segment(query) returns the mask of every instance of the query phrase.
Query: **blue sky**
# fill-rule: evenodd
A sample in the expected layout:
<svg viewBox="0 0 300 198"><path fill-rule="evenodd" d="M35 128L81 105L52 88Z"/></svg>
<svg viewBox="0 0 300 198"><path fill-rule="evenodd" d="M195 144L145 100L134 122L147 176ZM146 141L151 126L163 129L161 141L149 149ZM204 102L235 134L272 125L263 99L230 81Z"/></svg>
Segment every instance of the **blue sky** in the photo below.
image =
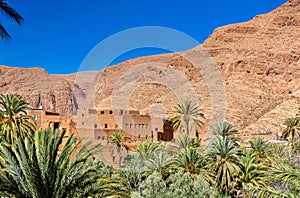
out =
<svg viewBox="0 0 300 198"><path fill-rule="evenodd" d="M32 0L28 1L20 0L8 0L8 3L13 7L25 18L25 22L22 26L18 26L0 15L1 22L11 34L12 39L7 42L0 41L0 65L28 67L43 67L50 73L54 74L63 73L72 73L77 71L85 57L98 43L110 36L124 30L131 28L145 26L160 26L172 28L180 31L192 37L201 43L210 35L215 28L225 25L234 23L243 22L252 19L255 15L266 13L272 10L285 2L285 0L220 0L212 1L190 0L126 0L84 0ZM112 64L139 56L148 55L166 52L164 49L145 48L128 52L111 63Z"/></svg>

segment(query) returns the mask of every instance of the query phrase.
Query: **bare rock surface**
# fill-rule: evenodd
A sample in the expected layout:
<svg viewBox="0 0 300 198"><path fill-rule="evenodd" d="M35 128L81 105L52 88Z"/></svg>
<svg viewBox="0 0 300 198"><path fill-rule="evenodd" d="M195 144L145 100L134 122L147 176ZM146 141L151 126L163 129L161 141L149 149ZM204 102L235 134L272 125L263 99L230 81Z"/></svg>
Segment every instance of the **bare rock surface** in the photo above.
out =
<svg viewBox="0 0 300 198"><path fill-rule="evenodd" d="M34 108L40 108L41 105L45 110L51 111L58 112L65 116L70 116L72 112L72 89L73 87L71 83L63 78L53 75L49 75L44 69L38 68L31 68L29 69L0 66L0 93L6 94L9 93L19 94L23 96L30 104Z"/></svg>

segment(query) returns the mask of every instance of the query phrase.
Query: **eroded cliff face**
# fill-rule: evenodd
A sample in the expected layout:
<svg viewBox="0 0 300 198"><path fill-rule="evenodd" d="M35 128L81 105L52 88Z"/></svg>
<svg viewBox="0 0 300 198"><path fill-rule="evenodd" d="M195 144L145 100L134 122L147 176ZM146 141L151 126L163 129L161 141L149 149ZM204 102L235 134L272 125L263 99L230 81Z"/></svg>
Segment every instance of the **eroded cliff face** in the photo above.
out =
<svg viewBox="0 0 300 198"><path fill-rule="evenodd" d="M283 127L278 124L283 122L286 117L294 115L300 104L299 99L300 79L300 0L291 0L269 13L257 16L248 22L230 25L218 28L213 33L202 45L186 52L197 56L204 49L215 63L221 73L224 86L226 90L226 119L234 124L246 134L271 131L279 131ZM131 68L143 63L156 61L180 72L192 85L200 102L200 106L206 117L210 119L212 108L212 102L211 95L208 89L207 83L197 68L181 54L175 53L164 55L139 58L105 69L102 74L97 93L97 102L100 108L109 106L111 101L111 95L118 79ZM132 94L130 100L131 107L148 111L149 105L158 102L163 104L169 116L173 115L172 108L178 103L175 92L160 84L150 83L139 86ZM150 67L135 82L139 81L152 71Z"/></svg>
<svg viewBox="0 0 300 198"><path fill-rule="evenodd" d="M53 111L57 111L65 115L71 115L73 108L79 105L85 105L87 99L93 99L91 106L95 105L99 108L110 108L112 104L112 96L117 88L123 86L130 94L128 100L130 108L140 109L145 113L149 112L151 104L162 104L168 117L172 117L174 113L174 107L178 102L178 92L185 93L183 83L170 76L170 70L176 71L189 82L199 101L200 107L209 122L212 115L213 103L211 91L202 70L198 68L192 63L191 59L199 60L201 64L205 64L205 59L200 59L204 52L220 72L226 96L226 119L234 124L246 135L263 131L278 132L281 128L280 124L285 118L294 114L300 105L300 0L291 0L269 13L257 16L248 22L230 25L218 28L213 33L202 45L182 53L175 53L138 58L115 65L98 72L63 75L50 75L41 69L16 69L4 67L0 67L0 92L10 92L22 94L29 100L32 106L38 106L42 104L44 108ZM157 77L163 79L171 79L172 86L157 82ZM137 73L141 65L146 67L141 73ZM150 67L154 63L160 67ZM96 78L91 82L90 75ZM132 83L138 84L134 89Z"/></svg>
<svg viewBox="0 0 300 198"><path fill-rule="evenodd" d="M0 66L0 93L13 93L22 95L30 104L33 108L37 108L41 106L46 110L50 111L59 112L65 116L70 116L72 112L72 93L73 85L68 81L60 77L53 75L49 75L44 69L38 68L25 69L23 68L15 68L3 66Z"/></svg>
<svg viewBox="0 0 300 198"><path fill-rule="evenodd" d="M221 71L226 87L228 120L232 122L244 130L246 134L257 133L260 131L278 131L282 127L280 125L286 117L294 115L299 106L300 72L300 0L291 0L273 11L267 14L257 16L251 21L244 23L230 25L216 29L212 35L204 42L204 48L209 52Z"/></svg>
<svg viewBox="0 0 300 198"><path fill-rule="evenodd" d="M226 90L226 119L234 124L246 134L271 131L279 131L283 127L278 124L283 122L286 117L294 115L299 105L300 76L300 0L293 0L286 3L270 13L257 16L248 22L230 25L216 29L210 37L200 46L185 52L197 56L204 49L215 63L221 73L224 86ZM211 95L208 89L207 83L197 68L181 54L173 54L138 58L106 69L101 73L102 77L99 83L97 94L97 102L100 108L110 106L111 95L120 77L130 69L147 62L156 62L161 63L180 72L191 83L200 102L200 107L208 119L211 117L212 105ZM148 83L138 87L130 97L130 103L131 107L148 111L149 105L157 102L162 103L170 117L174 115L171 109L178 103L175 92L162 84ZM140 81L151 72L149 67L136 81ZM127 82L133 82L132 78Z"/></svg>

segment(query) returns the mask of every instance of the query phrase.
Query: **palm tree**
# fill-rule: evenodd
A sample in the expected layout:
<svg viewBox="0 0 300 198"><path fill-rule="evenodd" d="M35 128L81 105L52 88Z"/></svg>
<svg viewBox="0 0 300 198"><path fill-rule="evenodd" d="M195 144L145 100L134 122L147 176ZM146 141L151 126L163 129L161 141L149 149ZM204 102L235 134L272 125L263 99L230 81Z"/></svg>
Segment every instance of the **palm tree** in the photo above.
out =
<svg viewBox="0 0 300 198"><path fill-rule="evenodd" d="M3 108L0 112L0 131L2 138L9 143L16 143L18 138L24 139L26 137L31 139L33 134L35 130L35 126L33 123L33 118L27 115L27 111L31 108L27 102L19 95L8 94L6 95L0 94L0 108Z"/></svg>
<svg viewBox="0 0 300 198"><path fill-rule="evenodd" d="M191 175L195 175L199 173L199 168L200 160L201 160L200 156L195 148L190 148L190 147L188 148L179 150L175 156L174 160L174 164L176 168L185 172L189 172Z"/></svg>
<svg viewBox="0 0 300 198"><path fill-rule="evenodd" d="M210 160L208 167L210 167L215 174L215 180L217 185L221 190L223 194L229 195L232 191L236 185L235 180L242 165L240 161L239 155L240 151L239 147L236 147L233 141L227 139L227 137L223 138L218 136L212 144L208 152L208 156Z"/></svg>
<svg viewBox="0 0 300 198"><path fill-rule="evenodd" d="M179 106L176 107L176 111L178 115L171 119L171 120L173 124L173 127L176 131L179 127L181 131L184 125L185 127L186 132L189 136L190 131L190 127L194 125L196 127L200 127L203 123L200 118L204 118L204 114L201 113L198 106L196 105L190 100L191 101L184 101L177 105Z"/></svg>
<svg viewBox="0 0 300 198"><path fill-rule="evenodd" d="M238 130L234 129L234 126L229 123L225 121L220 123L219 123L215 125L214 129L212 129L212 133L217 136L224 138L226 137L229 141L229 139L236 143L239 139L239 138L235 136L238 134Z"/></svg>
<svg viewBox="0 0 300 198"><path fill-rule="evenodd" d="M251 151L257 156L261 159L266 159L269 146L270 145L268 145L266 140L260 137L256 137L252 139L249 142L251 146Z"/></svg>
<svg viewBox="0 0 300 198"><path fill-rule="evenodd" d="M2 11L1 13L5 15L10 19L15 22L19 25L21 25L24 21L24 20L21 15L16 12L5 0L0 0L0 11ZM0 22L0 36L3 41L8 40L10 37L9 33L6 30Z"/></svg>
<svg viewBox="0 0 300 198"><path fill-rule="evenodd" d="M281 192L276 189L272 188L273 187L265 186L267 187L263 187L255 188L253 190L251 198L252 197L263 198L267 197L274 198L297 198L297 195L293 194L289 192Z"/></svg>
<svg viewBox="0 0 300 198"><path fill-rule="evenodd" d="M18 144L12 145L5 143L0 144L0 163L1 167L0 178L0 195L7 197L34 197L38 198L67 197L87 197L91 195L97 195L110 196L115 193L118 194L123 190L117 186L117 182L112 180L108 177L100 175L98 171L103 164L102 161L94 160L94 156L99 150L100 145L92 146L90 142L79 148L80 143L74 135L69 136L65 143L62 143L65 133L57 130L53 133L51 129L41 130L35 132L34 140L33 144L28 138L22 139L18 139Z"/></svg>
<svg viewBox="0 0 300 198"><path fill-rule="evenodd" d="M205 164L203 160L203 156L200 154L203 152L203 148L201 146L201 141L196 138L189 137L188 134L184 133L176 139L175 144L171 146L168 148L173 157L173 168L181 170L185 172L189 172L193 176L202 172L206 174L206 172L204 169Z"/></svg>
<svg viewBox="0 0 300 198"><path fill-rule="evenodd" d="M265 187L267 182L267 174L266 176L267 166L260 162L260 161L255 154L246 151L245 150L246 154L245 156L241 156L240 160L241 162L241 169L237 180L239 188L240 188L241 192L237 193L243 197L250 191L254 188Z"/></svg>
<svg viewBox="0 0 300 198"><path fill-rule="evenodd" d="M275 179L284 183L292 185L292 191L297 192L297 190L299 194L300 190L300 170L291 166L290 164L283 163L277 162L272 169L271 173Z"/></svg>
<svg viewBox="0 0 300 198"><path fill-rule="evenodd" d="M152 157L146 161L145 166L146 164L146 170L147 170L153 173L153 172L157 172L161 174L163 179L167 178L168 174L169 174L168 170L172 163L172 158L171 160L170 156L165 150L161 149L153 153Z"/></svg>
<svg viewBox="0 0 300 198"><path fill-rule="evenodd" d="M192 147L193 147L194 143L193 138L189 137L188 134L182 134L182 135L178 137L175 141L175 143L174 147L177 149L186 149Z"/></svg>
<svg viewBox="0 0 300 198"><path fill-rule="evenodd" d="M289 137L291 137L291 141L293 146L295 142L295 141L299 139L300 137L300 120L295 117L290 117L292 118L288 118L284 123L284 125L287 127L283 130L282 134L282 138L286 140Z"/></svg>
<svg viewBox="0 0 300 198"><path fill-rule="evenodd" d="M155 151L156 151L161 148L162 148L162 145L155 142L153 139L150 139L146 141L141 143L142 144L139 144L136 150L136 152L140 154L143 159L145 160L151 157L154 152Z"/></svg>
<svg viewBox="0 0 300 198"><path fill-rule="evenodd" d="M123 136L120 132L115 132L110 136L109 137L109 141L114 144L115 144L117 150L118 158L118 167L120 170L121 166L121 151L122 147L126 148L127 150L127 146L124 144L127 138L124 134Z"/></svg>
<svg viewBox="0 0 300 198"><path fill-rule="evenodd" d="M275 167L278 163L285 164L293 164L293 166L298 166L296 165L297 161L297 156L296 154L291 152L291 148L289 146L282 144L270 144L269 147L266 159L268 160L264 161L270 167ZM262 160L263 162L263 159Z"/></svg>

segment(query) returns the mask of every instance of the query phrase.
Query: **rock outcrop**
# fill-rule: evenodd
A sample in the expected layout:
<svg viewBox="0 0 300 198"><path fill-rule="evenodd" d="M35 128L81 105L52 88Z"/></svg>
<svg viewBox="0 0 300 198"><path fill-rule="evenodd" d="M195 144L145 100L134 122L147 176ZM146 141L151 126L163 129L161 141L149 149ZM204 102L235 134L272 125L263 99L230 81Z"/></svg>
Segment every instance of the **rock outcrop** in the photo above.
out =
<svg viewBox="0 0 300 198"><path fill-rule="evenodd" d="M61 77L53 75L49 75L44 69L38 68L33 68L29 69L8 67L4 66L0 66L0 93L13 93L22 95L30 104L34 108L39 108L41 106L46 110L60 113L65 116L70 116L72 112L73 84Z"/></svg>

